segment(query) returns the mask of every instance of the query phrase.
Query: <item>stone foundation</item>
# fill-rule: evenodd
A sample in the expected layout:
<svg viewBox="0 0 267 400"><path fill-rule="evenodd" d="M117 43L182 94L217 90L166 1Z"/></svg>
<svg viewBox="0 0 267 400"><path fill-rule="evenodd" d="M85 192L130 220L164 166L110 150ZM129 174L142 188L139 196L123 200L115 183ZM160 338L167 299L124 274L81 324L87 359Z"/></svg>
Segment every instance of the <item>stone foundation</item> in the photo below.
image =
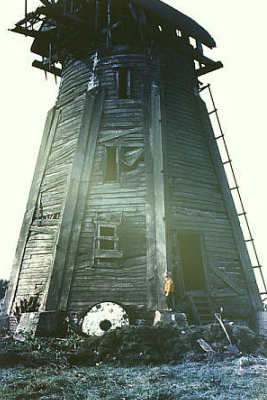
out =
<svg viewBox="0 0 267 400"><path fill-rule="evenodd" d="M153 325L155 325L158 323L169 324L173 324L182 329L188 328L188 323L187 319L186 314L180 312L168 311L161 311L157 310L156 312L155 310L155 316Z"/></svg>
<svg viewBox="0 0 267 400"><path fill-rule="evenodd" d="M18 339L22 339L26 336L41 337L62 337L66 332L66 325L64 322L66 314L62 312L52 311L47 312L38 312L22 313L21 318L16 330L14 337Z"/></svg>

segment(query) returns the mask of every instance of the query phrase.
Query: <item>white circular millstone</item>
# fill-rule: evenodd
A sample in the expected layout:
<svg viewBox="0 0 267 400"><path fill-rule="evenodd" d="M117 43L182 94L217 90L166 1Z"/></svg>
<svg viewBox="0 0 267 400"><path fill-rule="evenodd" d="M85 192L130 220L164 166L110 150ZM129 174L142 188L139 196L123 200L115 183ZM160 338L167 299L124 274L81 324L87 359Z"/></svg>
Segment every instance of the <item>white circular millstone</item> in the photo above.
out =
<svg viewBox="0 0 267 400"><path fill-rule="evenodd" d="M100 303L92 307L88 313L84 317L82 325L82 331L86 334L92 336L99 336L103 335L107 331L127 325L129 325L129 321L128 316L125 310L119 305L115 303L109 302L103 302L105 303Z"/></svg>

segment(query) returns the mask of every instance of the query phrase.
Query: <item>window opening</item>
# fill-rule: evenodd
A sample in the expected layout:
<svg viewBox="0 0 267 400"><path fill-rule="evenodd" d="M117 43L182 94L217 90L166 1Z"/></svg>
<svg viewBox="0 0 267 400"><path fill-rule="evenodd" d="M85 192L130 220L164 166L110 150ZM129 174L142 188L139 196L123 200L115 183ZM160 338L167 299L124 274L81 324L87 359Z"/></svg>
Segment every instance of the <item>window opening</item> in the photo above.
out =
<svg viewBox="0 0 267 400"><path fill-rule="evenodd" d="M182 233L178 235L180 254L182 266L182 270L185 289L186 291L201 290L206 288L205 282L205 278L203 261L201 247L201 239L200 235L196 234L186 233Z"/></svg>
<svg viewBox="0 0 267 400"><path fill-rule="evenodd" d="M124 68L122 68L117 71L117 86L119 98L127 98L131 97L132 93L132 75L131 70Z"/></svg>
<svg viewBox="0 0 267 400"><path fill-rule="evenodd" d="M115 234L115 227L100 226L100 236L114 236Z"/></svg>
<svg viewBox="0 0 267 400"><path fill-rule="evenodd" d="M117 147L109 146L111 147L106 147L106 152L105 156L106 158L105 163L105 167L104 182L113 182L117 180L119 175L118 160L118 149Z"/></svg>
<svg viewBox="0 0 267 400"><path fill-rule="evenodd" d="M115 226L105 225L99 225L98 228L98 232L96 244L96 248L102 250L116 250L117 248L117 237L116 228Z"/></svg>
<svg viewBox="0 0 267 400"><path fill-rule="evenodd" d="M113 250L115 249L114 244L114 240L110 239L112 240L106 239L100 239L100 249L107 250Z"/></svg>

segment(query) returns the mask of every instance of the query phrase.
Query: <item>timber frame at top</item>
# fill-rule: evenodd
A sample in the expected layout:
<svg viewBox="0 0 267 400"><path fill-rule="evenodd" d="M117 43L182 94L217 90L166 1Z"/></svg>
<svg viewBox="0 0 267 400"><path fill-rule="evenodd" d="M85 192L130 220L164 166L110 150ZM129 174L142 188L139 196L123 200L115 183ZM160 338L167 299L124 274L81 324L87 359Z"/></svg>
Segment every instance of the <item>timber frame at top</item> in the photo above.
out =
<svg viewBox="0 0 267 400"><path fill-rule="evenodd" d="M178 52L189 54L196 63L196 78L224 66L220 62L216 62L203 55L203 48L201 39L191 36L180 27L175 25L173 21L168 23L158 15L152 14L140 5L142 1L131 0L127 1L101 0L39 0L43 4L32 12L28 12L27 0L25 0L25 17L17 23L11 31L31 37L35 39L31 50L42 57L42 60L34 60L32 66L61 77L61 69L56 63L63 63L66 57L72 56L78 59L82 59L90 49L104 48L111 49L118 44L114 39L119 29L124 29L131 36L135 46L140 47L147 51L157 44L165 48L171 48ZM171 8L156 0L159 7Z"/></svg>

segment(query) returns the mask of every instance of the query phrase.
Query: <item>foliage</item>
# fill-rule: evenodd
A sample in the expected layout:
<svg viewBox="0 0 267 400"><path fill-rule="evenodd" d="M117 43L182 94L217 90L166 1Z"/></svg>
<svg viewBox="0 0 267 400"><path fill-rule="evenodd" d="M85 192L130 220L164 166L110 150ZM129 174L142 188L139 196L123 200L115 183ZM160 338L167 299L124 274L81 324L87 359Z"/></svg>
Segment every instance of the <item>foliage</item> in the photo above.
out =
<svg viewBox="0 0 267 400"><path fill-rule="evenodd" d="M5 293L8 287L8 283L10 283L6 280L2 279L0 279L0 301L3 297L4 299Z"/></svg>

